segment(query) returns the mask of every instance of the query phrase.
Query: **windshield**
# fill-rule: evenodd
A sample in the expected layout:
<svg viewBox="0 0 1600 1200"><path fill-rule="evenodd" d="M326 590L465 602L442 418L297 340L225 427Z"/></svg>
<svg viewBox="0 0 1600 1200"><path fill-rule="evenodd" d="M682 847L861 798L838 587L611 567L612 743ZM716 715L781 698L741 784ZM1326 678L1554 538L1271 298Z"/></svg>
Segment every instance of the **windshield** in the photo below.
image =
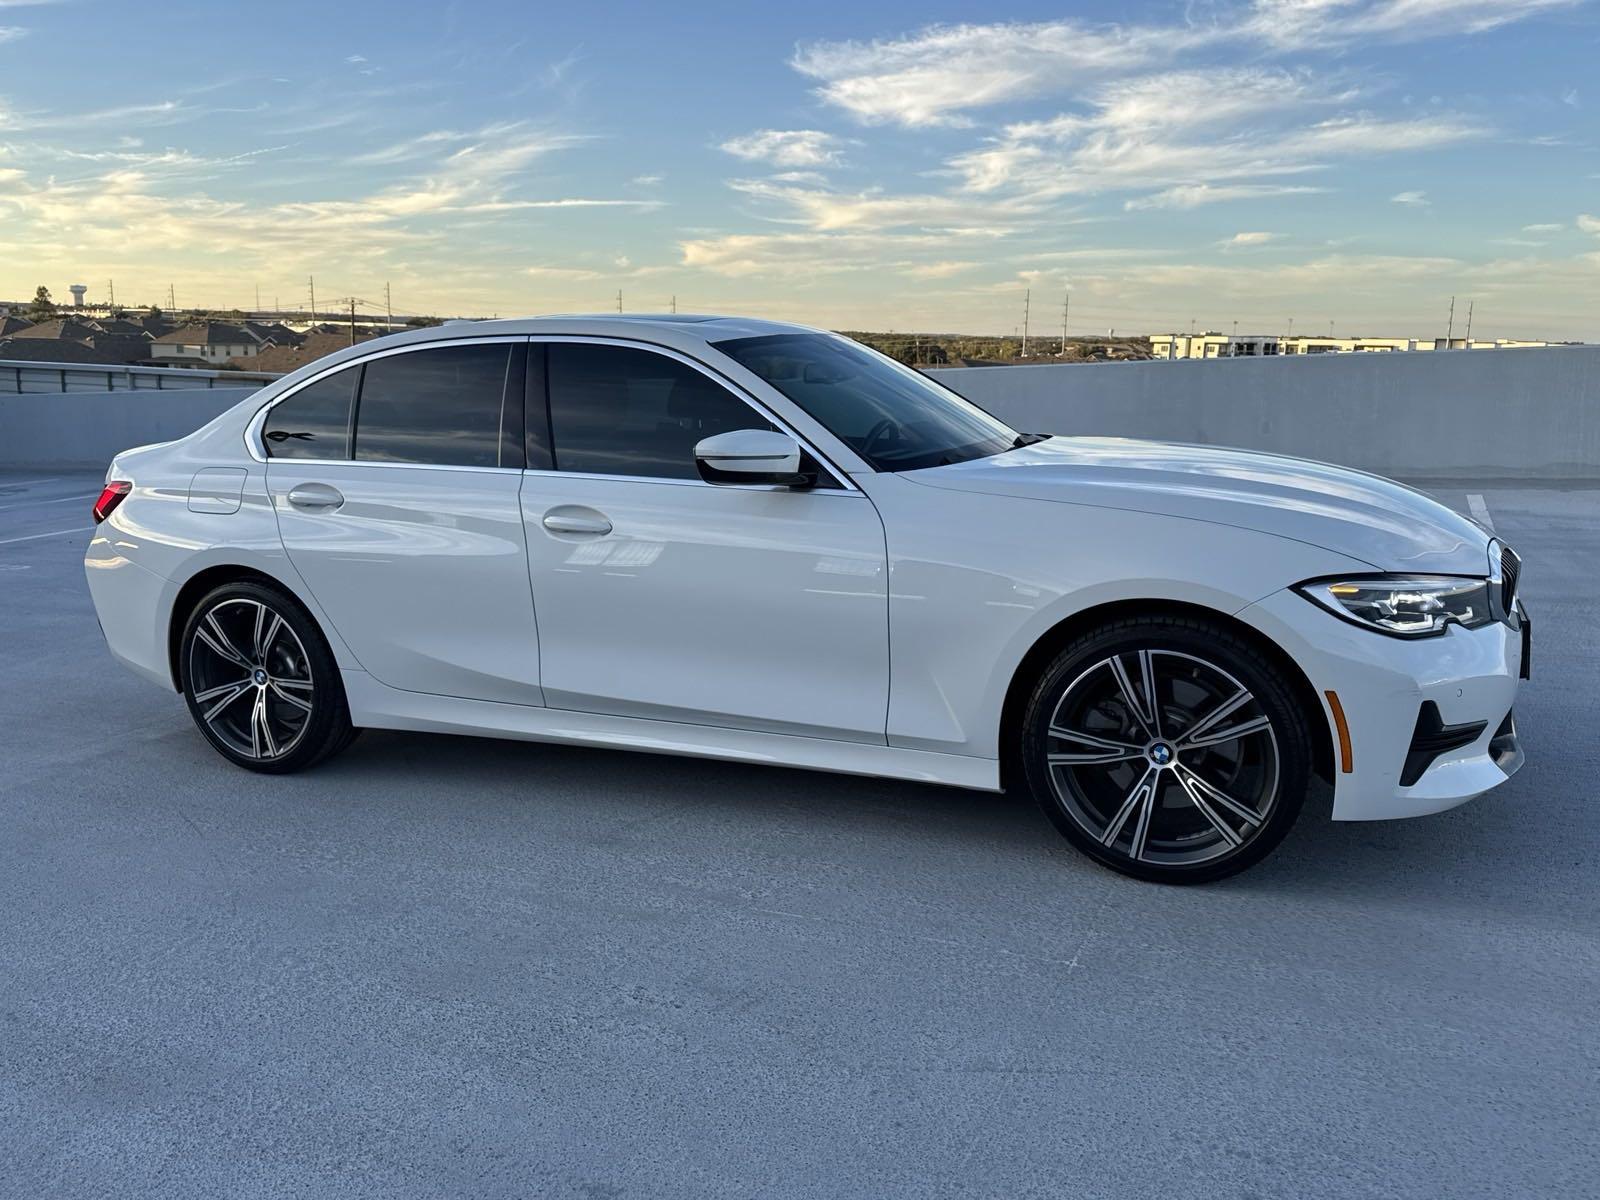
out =
<svg viewBox="0 0 1600 1200"><path fill-rule="evenodd" d="M716 348L771 384L879 471L896 472L949 464L1000 453L1018 444L1018 433L926 376L847 338L820 332L743 338L715 343Z"/></svg>

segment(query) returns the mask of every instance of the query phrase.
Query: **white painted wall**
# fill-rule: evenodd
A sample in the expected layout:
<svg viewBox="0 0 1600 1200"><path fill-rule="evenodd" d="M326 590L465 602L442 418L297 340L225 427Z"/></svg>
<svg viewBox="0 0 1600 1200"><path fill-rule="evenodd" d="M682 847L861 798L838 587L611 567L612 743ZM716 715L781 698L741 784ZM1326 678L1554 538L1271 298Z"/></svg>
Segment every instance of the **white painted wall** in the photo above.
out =
<svg viewBox="0 0 1600 1200"><path fill-rule="evenodd" d="M0 395L0 467L82 467L105 468L118 452L132 447L175 439L195 430L258 389L252 388L149 390L83 393Z"/></svg>
<svg viewBox="0 0 1600 1200"><path fill-rule="evenodd" d="M929 373L1024 431L1125 436L1245 447L1314 458L1405 478L1600 479L1600 347L1511 350L948 369ZM123 448L182 436L246 396L248 390L212 389L0 396L0 467L83 465L101 467Z"/></svg>
<svg viewBox="0 0 1600 1200"><path fill-rule="evenodd" d="M928 373L1024 431L1110 435L1242 447L1308 457L1406 478L1600 478L1600 346L1474 351L943 369Z"/></svg>

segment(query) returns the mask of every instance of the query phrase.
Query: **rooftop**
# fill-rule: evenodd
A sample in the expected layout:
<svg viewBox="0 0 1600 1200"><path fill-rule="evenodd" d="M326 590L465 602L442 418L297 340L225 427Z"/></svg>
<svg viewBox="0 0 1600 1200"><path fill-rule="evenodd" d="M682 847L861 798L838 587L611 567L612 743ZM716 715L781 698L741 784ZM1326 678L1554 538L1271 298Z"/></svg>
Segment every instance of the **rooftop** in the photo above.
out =
<svg viewBox="0 0 1600 1200"><path fill-rule="evenodd" d="M1600 817L1583 732L1599 725L1592 584L1600 569L1600 490L1429 484L1452 507L1479 503L1525 556L1524 593L1536 620L1534 678L1517 705L1528 765L1496 793L1442 815L1406 821L1333 825L1315 800L1282 849L1253 872L1209 889L1155 888L1107 874L1069 849L1024 798L656 755L371 731L335 762L288 779L237 771L206 747L177 699L116 666L97 633L81 563L99 473L0 475L4 771L0 775L0 945L6 1013L0 1070L14 1094L49 1097L46 1108L11 1107L7 1144L40 1171L71 1179L84 1145L61 1131L92 1130L95 1158L160 1191L216 1195L257 1169L280 1190L322 1195L353 1161L373 1188L397 1193L522 1195L598 1178L615 1193L658 1195L663 1163L702 1194L925 1196L950 1179L981 1195L1140 1193L1187 1200L1311 1179L1308 1190L1427 1197L1465 1166L1484 1195L1580 1194L1597 1167L1592 1128L1594 1001L1600 989ZM1202 1115L1175 1154L1144 1153L1151 1115L1181 1104Z"/></svg>

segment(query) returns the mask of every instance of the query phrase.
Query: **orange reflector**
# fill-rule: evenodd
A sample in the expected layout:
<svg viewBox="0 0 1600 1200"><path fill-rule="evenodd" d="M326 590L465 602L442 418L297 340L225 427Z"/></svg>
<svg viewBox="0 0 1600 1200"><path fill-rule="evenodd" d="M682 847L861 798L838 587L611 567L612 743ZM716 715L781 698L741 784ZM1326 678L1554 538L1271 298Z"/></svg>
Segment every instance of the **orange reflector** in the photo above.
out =
<svg viewBox="0 0 1600 1200"><path fill-rule="evenodd" d="M1340 764L1342 773L1353 773L1353 758L1350 736L1343 708L1336 692L1329 690L1325 692L1339 741Z"/></svg>

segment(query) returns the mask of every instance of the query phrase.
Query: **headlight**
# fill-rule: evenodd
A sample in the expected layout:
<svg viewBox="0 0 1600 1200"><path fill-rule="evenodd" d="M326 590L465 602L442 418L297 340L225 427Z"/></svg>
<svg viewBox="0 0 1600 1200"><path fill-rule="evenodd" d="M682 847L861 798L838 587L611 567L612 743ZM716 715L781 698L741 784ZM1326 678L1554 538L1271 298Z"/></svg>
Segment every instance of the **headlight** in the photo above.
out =
<svg viewBox="0 0 1600 1200"><path fill-rule="evenodd" d="M1453 622L1472 629L1492 622L1488 580L1445 576L1390 577L1316 581L1300 585L1297 591L1341 617L1381 632L1404 637L1420 637L1440 634Z"/></svg>

